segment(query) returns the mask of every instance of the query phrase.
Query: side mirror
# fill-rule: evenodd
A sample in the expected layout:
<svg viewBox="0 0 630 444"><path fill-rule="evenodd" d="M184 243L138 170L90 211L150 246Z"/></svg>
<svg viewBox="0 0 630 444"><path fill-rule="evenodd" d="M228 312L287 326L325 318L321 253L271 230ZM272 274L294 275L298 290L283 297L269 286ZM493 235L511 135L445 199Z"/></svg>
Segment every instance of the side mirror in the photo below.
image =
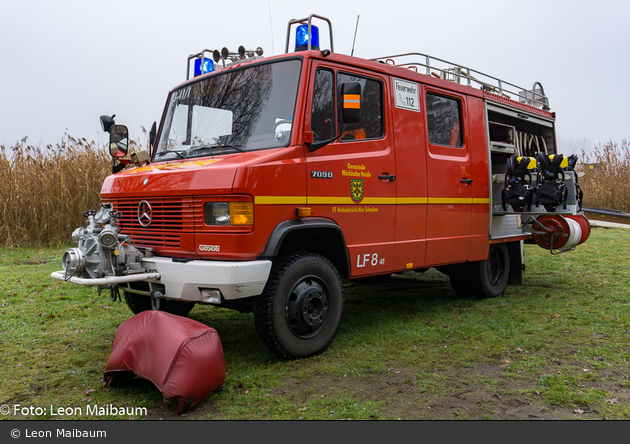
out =
<svg viewBox="0 0 630 444"><path fill-rule="evenodd" d="M109 131L110 135L110 141L109 145L110 151L111 156L115 158L123 157L127 154L128 148L128 141L129 135L127 126L115 124L111 126Z"/></svg>
<svg viewBox="0 0 630 444"><path fill-rule="evenodd" d="M342 123L355 123L360 120L361 102L361 84L358 82L348 82L341 85L342 115Z"/></svg>

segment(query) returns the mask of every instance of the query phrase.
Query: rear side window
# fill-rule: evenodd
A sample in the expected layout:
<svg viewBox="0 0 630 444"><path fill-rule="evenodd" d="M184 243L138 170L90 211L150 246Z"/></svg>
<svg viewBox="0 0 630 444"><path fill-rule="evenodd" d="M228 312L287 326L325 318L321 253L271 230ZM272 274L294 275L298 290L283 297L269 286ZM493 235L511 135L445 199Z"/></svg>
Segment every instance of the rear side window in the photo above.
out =
<svg viewBox="0 0 630 444"><path fill-rule="evenodd" d="M383 137L383 92L382 83L377 80L348 74L339 72L337 75L337 82L338 94L343 83L350 82L359 82L361 85L361 117L358 123L343 124L342 131L341 141L364 139L374 139Z"/></svg>
<svg viewBox="0 0 630 444"><path fill-rule="evenodd" d="M461 102L457 99L443 96L431 93L427 93L426 100L426 106L428 133L430 143L436 145L442 145L456 147L463 147Z"/></svg>

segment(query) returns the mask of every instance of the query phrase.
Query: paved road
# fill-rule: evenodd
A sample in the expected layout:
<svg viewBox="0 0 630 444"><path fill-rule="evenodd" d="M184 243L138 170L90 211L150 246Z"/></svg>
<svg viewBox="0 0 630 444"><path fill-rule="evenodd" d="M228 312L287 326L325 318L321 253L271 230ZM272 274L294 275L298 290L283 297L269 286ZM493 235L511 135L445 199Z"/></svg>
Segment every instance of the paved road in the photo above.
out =
<svg viewBox="0 0 630 444"><path fill-rule="evenodd" d="M623 228L630 229L630 224L625 224L609 222L605 221L593 220L589 219L590 224L591 226L595 226L613 228Z"/></svg>

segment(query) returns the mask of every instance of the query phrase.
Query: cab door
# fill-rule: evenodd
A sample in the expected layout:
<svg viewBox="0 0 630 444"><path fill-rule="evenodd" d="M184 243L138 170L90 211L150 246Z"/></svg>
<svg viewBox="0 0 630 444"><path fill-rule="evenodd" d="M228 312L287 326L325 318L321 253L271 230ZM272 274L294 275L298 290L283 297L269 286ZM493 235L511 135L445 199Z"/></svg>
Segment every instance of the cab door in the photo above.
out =
<svg viewBox="0 0 630 444"><path fill-rule="evenodd" d="M393 135L386 130L386 123L391 117L387 108L385 79L377 74L358 70L341 69L333 64L315 62L311 76L311 85L306 115L305 129L313 133L313 143L328 140L340 134L339 139L314 151L306 150L307 182L307 202L314 216L329 218L334 221L342 228L349 251L352 276L370 275L391 270L394 264L396 176L393 141ZM360 103L360 118L358 122L340 124L340 98L341 84L357 81L361 86Z"/></svg>
<svg viewBox="0 0 630 444"><path fill-rule="evenodd" d="M425 265L429 266L457 262L468 261L470 253L474 178L472 174L472 164L466 114L465 97L425 86L424 95L426 106L427 149L426 153L428 197L427 202L427 244Z"/></svg>

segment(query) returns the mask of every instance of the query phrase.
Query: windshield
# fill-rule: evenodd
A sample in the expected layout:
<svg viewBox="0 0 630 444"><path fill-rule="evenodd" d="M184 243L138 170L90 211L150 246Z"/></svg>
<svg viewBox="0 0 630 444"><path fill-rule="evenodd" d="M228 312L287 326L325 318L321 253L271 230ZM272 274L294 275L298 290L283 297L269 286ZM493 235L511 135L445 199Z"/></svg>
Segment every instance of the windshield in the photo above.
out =
<svg viewBox="0 0 630 444"><path fill-rule="evenodd" d="M301 67L301 60L293 60L264 64L222 73L185 86L173 92L168 105L155 159L160 161L288 146L290 138Z"/></svg>

